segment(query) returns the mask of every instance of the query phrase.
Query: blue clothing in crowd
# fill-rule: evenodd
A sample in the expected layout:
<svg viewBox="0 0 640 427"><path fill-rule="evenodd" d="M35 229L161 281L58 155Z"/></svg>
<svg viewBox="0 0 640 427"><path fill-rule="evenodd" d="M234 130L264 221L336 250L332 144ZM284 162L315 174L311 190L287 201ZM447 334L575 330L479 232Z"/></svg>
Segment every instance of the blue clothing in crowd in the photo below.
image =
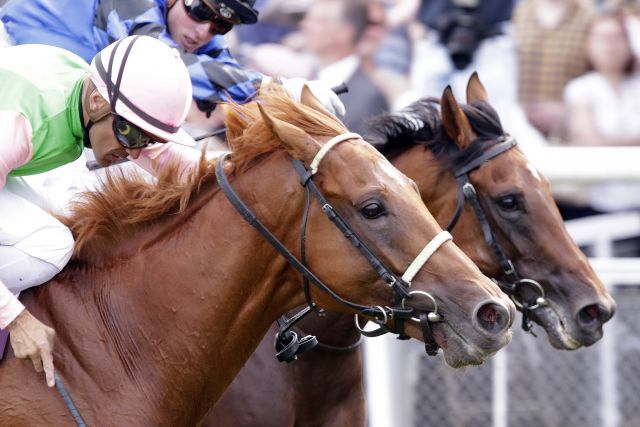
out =
<svg viewBox="0 0 640 427"><path fill-rule="evenodd" d="M188 52L173 40L167 29L167 9L166 0L9 0L0 11L0 17L8 33L15 44L39 43L57 46L73 52L89 63L96 53L118 39L137 34L153 36L178 49L189 71L193 86L193 95L200 110L212 111L217 103L232 100L242 103L254 96L263 77L260 73L241 69L236 60L231 56L224 36L216 35L208 43L192 53Z"/></svg>

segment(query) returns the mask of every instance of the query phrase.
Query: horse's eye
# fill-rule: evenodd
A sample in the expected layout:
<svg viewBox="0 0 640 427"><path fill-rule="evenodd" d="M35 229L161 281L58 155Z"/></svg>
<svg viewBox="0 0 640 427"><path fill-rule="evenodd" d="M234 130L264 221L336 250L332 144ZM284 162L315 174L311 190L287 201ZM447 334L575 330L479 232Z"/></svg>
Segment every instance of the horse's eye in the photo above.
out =
<svg viewBox="0 0 640 427"><path fill-rule="evenodd" d="M373 219L383 215L385 211L382 205L376 202L370 202L363 207L360 211L365 218L369 219Z"/></svg>
<svg viewBox="0 0 640 427"><path fill-rule="evenodd" d="M498 206L503 210L506 211L513 211L517 209L518 209L518 205L516 197L511 195L510 195L499 198L497 201Z"/></svg>

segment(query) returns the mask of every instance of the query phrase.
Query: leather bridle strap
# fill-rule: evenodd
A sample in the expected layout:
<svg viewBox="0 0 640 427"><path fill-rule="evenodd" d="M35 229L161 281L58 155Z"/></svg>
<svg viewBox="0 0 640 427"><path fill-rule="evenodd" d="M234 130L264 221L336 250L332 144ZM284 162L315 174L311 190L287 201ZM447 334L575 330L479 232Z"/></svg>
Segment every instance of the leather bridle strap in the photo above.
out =
<svg viewBox="0 0 640 427"><path fill-rule="evenodd" d="M517 141L512 137L508 137L506 140L495 145L478 157L473 159L462 166L454 170L458 188L457 205L452 219L447 227L450 232L457 222L463 209L465 201L469 202L480 224L484 240L494 253L501 267L503 276L508 282L496 281L500 288L509 295L516 305L522 309L523 316L522 329L531 333L532 323L529 319L529 312L547 304L542 286L536 280L520 278L513 263L508 257L493 233L477 195L475 188L469 178L469 173L479 167L485 162L503 153L517 145ZM534 288L540 295L536 300L534 304L530 304L526 301L519 301L517 297L518 288L528 286ZM451 143L448 147L450 156L459 151L455 144Z"/></svg>
<svg viewBox="0 0 640 427"><path fill-rule="evenodd" d="M473 170L481 166L485 162L491 159L516 146L517 144L517 140L510 136L503 142L497 144L485 152L480 156L472 160L468 163L461 167L455 170L456 177L467 174Z"/></svg>
<svg viewBox="0 0 640 427"><path fill-rule="evenodd" d="M69 393L65 387L63 382L61 378L57 372L54 373L55 385L56 389L61 397L64 403L71 415L77 427L87 427L87 425L73 401Z"/></svg>
<svg viewBox="0 0 640 427"><path fill-rule="evenodd" d="M477 217L482 229L484 240L497 257L503 273L509 280L515 283L519 279L511 261L507 256L495 237L479 202L475 188L469 179L469 173L480 166L487 161L501 154L517 145L517 142L512 136L505 141L495 145L478 157L473 159L464 165L454 170L454 174L456 178L458 190L457 206L452 220L446 229L451 231L455 225L461 214L465 201L468 201ZM458 149L456 145L452 143L449 146L449 154L455 154ZM505 289L508 293L512 293L514 289Z"/></svg>
<svg viewBox="0 0 640 427"><path fill-rule="evenodd" d="M336 136L332 138L323 145L317 153L310 165L310 170L312 175L316 175L320 163L327 153L337 144L350 139L361 139L360 135L356 133L345 133Z"/></svg>
<svg viewBox="0 0 640 427"><path fill-rule="evenodd" d="M341 303L363 314L379 318L392 316L411 317L413 309L405 309L400 311L396 308L392 309L387 307L381 311L381 307L365 306L344 299L328 287L292 254L258 219L233 190L224 171L224 163L231 154L227 153L220 157L216 166L216 178L222 191L228 199L245 220L257 230L289 263L293 267L304 276L313 284ZM373 263L378 273L389 286L402 287L400 279L395 280L395 275L379 260L369 250L364 243L356 236L354 232L348 229L348 238ZM330 219L339 218L337 214L329 204L323 205L323 210ZM407 297L408 293L400 291L403 297Z"/></svg>
<svg viewBox="0 0 640 427"><path fill-rule="evenodd" d="M463 183L468 182L468 178L464 182L464 177L468 176L468 173L477 168L487 161L501 154L517 145L517 141L512 136L505 141L497 144L485 152L480 156L471 160L470 162L458 168L454 169L453 173L458 183L458 193L456 209L452 219L445 229L451 231L456 224L461 214L465 202L464 193L461 191ZM447 146L450 157L459 151L458 147L452 142Z"/></svg>
<svg viewBox="0 0 640 427"><path fill-rule="evenodd" d="M302 274L305 280L327 293L336 300L363 315L374 317L379 325L384 325L392 318L396 323L396 333L405 337L402 325L402 320L413 318L414 308L404 306L404 301L411 298L411 294L416 292L409 292L409 284L392 272L367 246L357 235L324 197L312 180L313 170L307 170L299 160L294 159L293 164L308 195L313 194L320 204L324 213L363 255L378 274L394 291L394 307L365 306L348 301L337 294L326 285L309 270L304 263L299 260L263 225L232 189L224 171L224 162L230 157L228 153L219 158L216 168L216 177L222 191L246 221L251 225L297 270ZM297 352L297 338L291 329L294 323L316 308L305 285L305 294L308 300L308 306L302 312L290 319L280 322L280 331L290 335L284 344L286 353L278 356L281 360L291 361ZM409 276L413 277L433 252L447 240L448 233L436 235L436 243L430 243L410 265ZM341 142L354 138L360 138L357 134L351 133L332 138L330 148ZM317 154L313 162L316 168L329 150ZM438 317L436 308L428 314L433 318ZM305 207L305 216L309 211ZM302 223L306 224L306 216ZM427 295L434 301L433 296Z"/></svg>
<svg viewBox="0 0 640 427"><path fill-rule="evenodd" d="M409 266L401 278L410 285L412 280L420 269L441 246L446 242L453 239L449 231L443 230L436 235L423 249L420 253Z"/></svg>

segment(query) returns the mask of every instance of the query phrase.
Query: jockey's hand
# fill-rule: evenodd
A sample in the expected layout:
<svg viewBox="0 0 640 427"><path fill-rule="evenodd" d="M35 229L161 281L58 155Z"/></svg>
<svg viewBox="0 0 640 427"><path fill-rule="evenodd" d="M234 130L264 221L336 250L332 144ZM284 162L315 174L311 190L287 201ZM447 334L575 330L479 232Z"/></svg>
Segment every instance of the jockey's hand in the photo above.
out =
<svg viewBox="0 0 640 427"><path fill-rule="evenodd" d="M307 80L302 78L294 77L295 78L282 79L284 88L287 90L296 101L300 102L301 98L302 88L306 84L313 94L328 111L335 115L343 117L346 113L345 108L342 102L329 85L320 80Z"/></svg>
<svg viewBox="0 0 640 427"><path fill-rule="evenodd" d="M23 310L7 327L10 333L10 341L16 357L21 358L30 358L37 373L44 370L48 387L52 387L55 385L54 374L53 357L52 353L53 349L55 333L53 329L47 326L38 320L26 310Z"/></svg>

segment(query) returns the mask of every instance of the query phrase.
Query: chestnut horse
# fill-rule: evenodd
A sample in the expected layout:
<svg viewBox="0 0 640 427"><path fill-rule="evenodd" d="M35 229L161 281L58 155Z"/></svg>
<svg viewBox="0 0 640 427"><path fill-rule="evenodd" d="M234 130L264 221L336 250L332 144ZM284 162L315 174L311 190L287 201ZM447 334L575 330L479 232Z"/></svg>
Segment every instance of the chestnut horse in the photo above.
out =
<svg viewBox="0 0 640 427"><path fill-rule="evenodd" d="M370 123L373 137L367 138L399 169L416 182L425 203L443 228L451 223L457 209L460 187L453 173L480 158L480 164L470 172L470 181L477 194L487 226L482 227L472 206L466 203L452 231L456 242L486 274L503 281L507 290L513 281L504 271L493 247L486 243L487 227L522 278L526 278L513 297L521 305L528 304L527 314L545 329L552 345L557 348L570 350L595 343L602 336L602 326L614 313L615 303L589 265L588 261L567 233L545 180L527 160L519 149L510 143L478 77L475 73L468 82L467 105L459 105L449 89L445 90L438 109L438 99L422 99L398 114L381 116ZM216 406L205 425L222 427L273 426L365 426L365 409L361 355L357 346L359 335L350 317L328 312L324 317L306 318L300 327L307 333L316 334L321 344L317 350L304 355L292 365L279 364L273 355L273 330L262 343Z"/></svg>
<svg viewBox="0 0 640 427"><path fill-rule="evenodd" d="M515 306L451 241L441 240L439 246L426 245L444 234L422 202L414 183L394 168L379 152L323 110L305 87L305 104L294 103L279 87L263 88L260 101L227 109L226 116L232 160L215 167L203 160L187 184L178 181L175 172L152 183L125 177L110 177L101 192L87 193L68 221L76 237L77 252L68 267L48 284L26 291L24 301L30 312L57 330L54 356L57 370L88 426L187 426L199 424L259 343L277 317L305 302L299 272L244 220L211 177L227 175L235 192L280 242L300 260L300 225L306 223L306 264L315 276L308 299L330 310L365 313L369 319L388 320L391 314L424 319L438 310L431 303L437 299L441 322L428 325L450 364L460 366L484 361L510 340L509 325L515 313ZM9 356L0 368L0 426L69 425L72 419L59 396L34 371L30 362ZM326 199L305 209L306 188L300 184L297 166L318 173L305 177L306 186L316 186ZM407 319L404 323L406 335L422 340L424 323ZM325 214L331 211L352 229L348 240ZM433 252L426 265L425 248ZM388 327L400 326L395 316ZM376 269L371 268L371 258L377 258ZM331 291L318 289L325 282Z"/></svg>

